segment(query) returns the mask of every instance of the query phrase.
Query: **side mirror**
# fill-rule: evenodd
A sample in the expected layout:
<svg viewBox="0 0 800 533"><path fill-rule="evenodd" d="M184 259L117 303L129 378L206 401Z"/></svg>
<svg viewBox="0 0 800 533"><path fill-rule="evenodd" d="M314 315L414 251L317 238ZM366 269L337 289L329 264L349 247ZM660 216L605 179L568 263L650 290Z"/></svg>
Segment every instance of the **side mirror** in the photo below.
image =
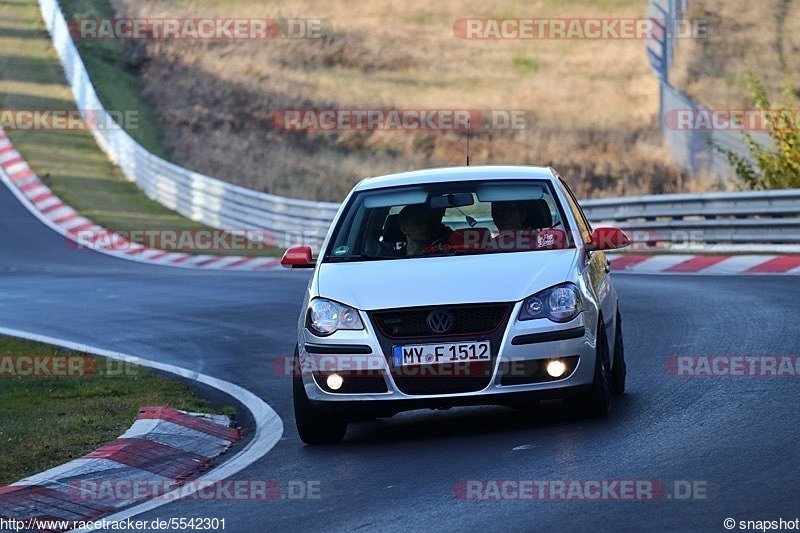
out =
<svg viewBox="0 0 800 533"><path fill-rule="evenodd" d="M281 266L285 268L314 268L314 265L312 257L312 251L310 247L305 245L301 245L290 248L286 250L281 260Z"/></svg>
<svg viewBox="0 0 800 533"><path fill-rule="evenodd" d="M591 243L586 245L587 250L595 251L610 250L623 248L629 245L630 241L627 235L621 229L612 227L596 228L592 234Z"/></svg>

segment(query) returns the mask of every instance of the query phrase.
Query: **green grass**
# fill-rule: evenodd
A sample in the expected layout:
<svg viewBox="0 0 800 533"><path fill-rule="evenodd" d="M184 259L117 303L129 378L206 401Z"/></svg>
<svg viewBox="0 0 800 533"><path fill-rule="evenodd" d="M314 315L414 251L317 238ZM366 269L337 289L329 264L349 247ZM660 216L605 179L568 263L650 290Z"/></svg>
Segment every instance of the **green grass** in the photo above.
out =
<svg viewBox="0 0 800 533"><path fill-rule="evenodd" d="M200 398L186 385L152 373L145 369L91 356L84 369L97 368L94 372L66 377L14 377L8 372L10 356L82 355L38 343L5 337L0 337L0 385L0 465L0 487L82 456L113 440L126 431L134 421L139 409L146 406L166 406L194 412L216 412L231 415L235 413L230 406L220 410L210 409L208 402Z"/></svg>
<svg viewBox="0 0 800 533"><path fill-rule="evenodd" d="M135 45L135 41L105 40L79 40L76 43L97 92L106 110L137 111L139 120L135 128L127 128L128 133L152 153L167 158L162 146L162 134L158 126L158 119L146 100L141 96L143 88L140 76L141 65L130 49ZM67 21L81 19L110 18L118 16L108 0L72 0L60 3Z"/></svg>
<svg viewBox="0 0 800 533"><path fill-rule="evenodd" d="M112 231L139 230L197 230L208 229L205 225L189 220L151 200L134 184L128 181L99 148L90 133L85 131L10 130L6 131L16 147L46 184L65 202L96 223ZM21 110L75 110L75 104L54 50L45 30L36 0L19 0L0 3L0 109ZM85 50L83 57L91 71L97 89L107 109L139 112L139 128L129 132L149 149L161 155L159 130L150 108L140 96L138 73L124 67L122 45L114 41L87 42L80 44ZM111 8L106 0L81 0L61 3L77 16L109 16ZM234 255L277 255L281 250L267 248L263 249L221 251L212 253Z"/></svg>
<svg viewBox="0 0 800 533"><path fill-rule="evenodd" d="M513 58L513 63L518 72L522 74L527 74L537 72L541 68L541 64L537 59L522 56L518 56Z"/></svg>

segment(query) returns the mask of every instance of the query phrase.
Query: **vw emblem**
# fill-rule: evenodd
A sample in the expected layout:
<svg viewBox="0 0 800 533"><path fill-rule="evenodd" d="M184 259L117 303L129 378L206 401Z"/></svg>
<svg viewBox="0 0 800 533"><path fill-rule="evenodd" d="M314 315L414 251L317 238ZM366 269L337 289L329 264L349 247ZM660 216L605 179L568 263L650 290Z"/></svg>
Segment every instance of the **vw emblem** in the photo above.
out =
<svg viewBox="0 0 800 533"><path fill-rule="evenodd" d="M454 317L451 312L444 310L435 310L428 315L427 324L430 330L434 333L443 334L448 332L454 326Z"/></svg>

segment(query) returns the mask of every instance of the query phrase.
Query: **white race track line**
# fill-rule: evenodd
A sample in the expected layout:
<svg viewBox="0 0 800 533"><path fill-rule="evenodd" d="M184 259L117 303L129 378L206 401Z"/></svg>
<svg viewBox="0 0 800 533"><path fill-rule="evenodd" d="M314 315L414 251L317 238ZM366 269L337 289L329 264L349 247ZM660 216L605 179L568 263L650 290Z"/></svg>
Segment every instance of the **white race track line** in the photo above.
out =
<svg viewBox="0 0 800 533"><path fill-rule="evenodd" d="M235 384L179 367L97 347L67 340L4 327L0 326L0 334L45 343L126 362L166 372L210 386L238 400L250 411L255 421L256 429L252 438L245 448L219 466L206 472L196 481L220 482L240 472L267 454L277 443L283 434L283 423L275 411L260 398L251 392ZM202 484L192 483L155 500L151 500L103 518L107 522L125 520L194 494ZM92 531L97 528L72 530L78 532Z"/></svg>

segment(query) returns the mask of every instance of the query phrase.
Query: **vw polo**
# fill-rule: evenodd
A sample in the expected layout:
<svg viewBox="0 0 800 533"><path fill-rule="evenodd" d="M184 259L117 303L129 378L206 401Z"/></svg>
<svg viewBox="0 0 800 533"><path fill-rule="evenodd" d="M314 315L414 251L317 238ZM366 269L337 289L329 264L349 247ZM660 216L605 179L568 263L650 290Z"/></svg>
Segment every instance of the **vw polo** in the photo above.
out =
<svg viewBox="0 0 800 533"><path fill-rule="evenodd" d="M545 399L563 399L592 416L608 416L613 396L624 393L626 372L620 309L604 251L627 246L628 239L619 228L592 228L567 184L551 167L468 167L419 171L366 179L357 184L340 208L315 260L308 245L287 249L281 263L286 268L314 268L299 318L293 387L295 419L301 440L309 445L341 441L351 420L388 416L405 410L488 404L523 407Z"/></svg>

